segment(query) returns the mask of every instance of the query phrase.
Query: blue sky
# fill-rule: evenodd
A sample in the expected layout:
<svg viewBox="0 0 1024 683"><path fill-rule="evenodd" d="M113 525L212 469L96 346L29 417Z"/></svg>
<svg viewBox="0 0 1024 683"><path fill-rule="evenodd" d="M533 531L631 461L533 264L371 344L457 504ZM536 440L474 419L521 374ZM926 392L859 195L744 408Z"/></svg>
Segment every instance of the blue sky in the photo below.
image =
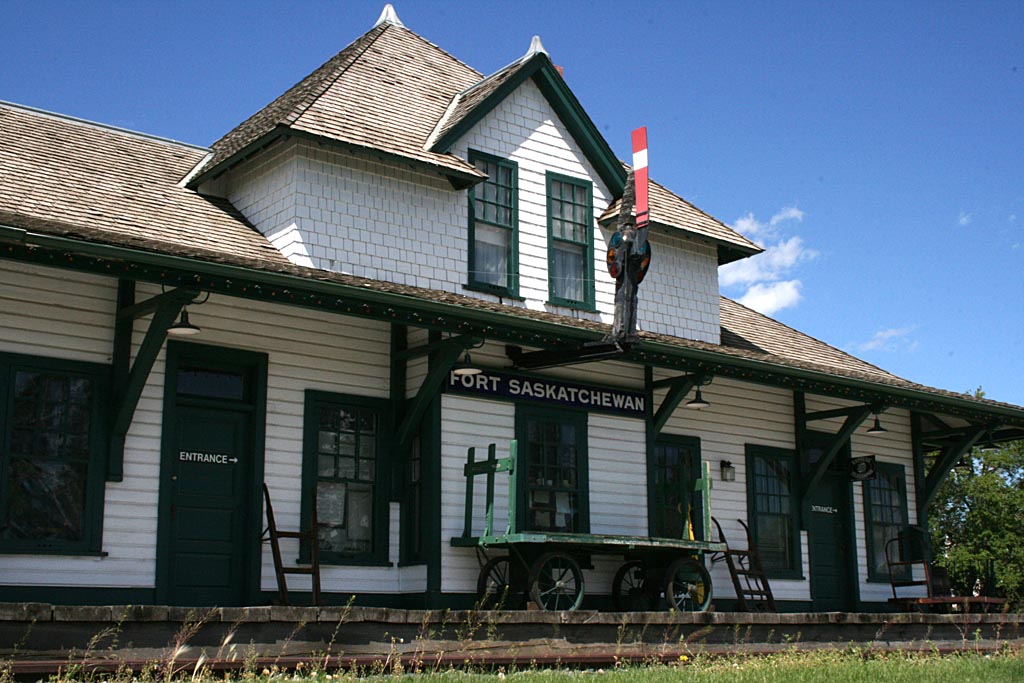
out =
<svg viewBox="0 0 1024 683"><path fill-rule="evenodd" d="M982 386L990 398L1024 405L1024 3L1020 2L540 2L428 2L397 0L395 10L408 27L487 74L525 53L532 35L537 33L596 124L622 159L629 158L629 130L648 125L652 177L765 246L769 252L722 273L723 293L765 310L778 319L908 379L960 392ZM68 2L5 0L5 38L0 44L0 99L200 144L211 143L371 27L384 2Z"/></svg>

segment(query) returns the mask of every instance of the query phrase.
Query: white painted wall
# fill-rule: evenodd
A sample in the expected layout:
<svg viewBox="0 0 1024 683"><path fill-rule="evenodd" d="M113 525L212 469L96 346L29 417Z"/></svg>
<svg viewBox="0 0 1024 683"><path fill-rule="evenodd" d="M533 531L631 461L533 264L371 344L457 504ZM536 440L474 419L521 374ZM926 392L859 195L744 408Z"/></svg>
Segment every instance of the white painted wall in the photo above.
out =
<svg viewBox="0 0 1024 683"><path fill-rule="evenodd" d="M382 398L388 396L388 324L215 295L206 304L190 307L191 320L204 329L197 342L269 354L265 474L273 498L278 524L283 528L299 528L304 391L310 389ZM0 555L0 584L11 585L153 588L155 577L158 487L165 353L162 349L142 395L125 445L124 482L106 484L103 541L104 558L34 555ZM116 280L0 261L0 350L109 364L113 338ZM322 582L324 591L381 593L418 592L425 589L425 567L398 568L398 504L391 505L391 567L322 567ZM269 547L263 550L262 589L277 590ZM133 353L138 351L149 318L136 322ZM298 555L297 541L281 541L286 562ZM160 293L157 287L139 285L137 300ZM300 590L309 585L306 577L290 576L289 583Z"/></svg>
<svg viewBox="0 0 1024 683"><path fill-rule="evenodd" d="M306 140L285 142L232 170L223 182L227 197L283 254L296 264L497 301L493 295L468 290L468 192L455 190L441 178L365 152L341 152ZM503 303L612 323L615 285L606 272L605 254L611 233L593 225L596 314L548 304L548 248L546 191L546 171L592 180L595 218L609 205L610 193L535 84L529 79L479 122L451 150L465 159L472 149L516 161L519 171L519 268L521 301L503 299ZM660 234L653 237L657 254L642 290L639 324L641 329L718 343L720 333L715 249Z"/></svg>

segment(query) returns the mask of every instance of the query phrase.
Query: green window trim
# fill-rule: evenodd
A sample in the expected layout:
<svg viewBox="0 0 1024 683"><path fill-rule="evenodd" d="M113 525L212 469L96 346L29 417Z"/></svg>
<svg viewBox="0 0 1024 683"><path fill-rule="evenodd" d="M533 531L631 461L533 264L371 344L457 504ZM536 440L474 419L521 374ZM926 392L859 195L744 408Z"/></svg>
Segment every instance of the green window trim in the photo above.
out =
<svg viewBox="0 0 1024 683"><path fill-rule="evenodd" d="M94 556L101 556L106 467L107 463L111 367L106 365L0 352L0 553ZM74 488L55 489L51 482L46 491L51 496L65 495L56 505L42 507L67 512L75 504L81 504L80 537L75 539L52 535L48 538L11 538L13 496L11 488L15 478L15 461L49 463L53 466L51 479L76 468L86 468L79 492L82 501L76 501ZM37 443L32 448L60 449L59 455L14 454L21 440ZM29 384L32 374L43 380L39 398L31 398ZM72 457L67 450L77 442L86 453ZM36 413L30 410L31 403L37 403L42 412ZM22 492L31 490L31 481L26 479ZM27 383L19 390L18 381Z"/></svg>
<svg viewBox="0 0 1024 683"><path fill-rule="evenodd" d="M351 526L347 516L351 513L348 490L372 488L370 507L372 514L367 538L358 541L370 543L366 551L338 551L320 547L320 564L366 566L389 566L389 490L386 478L389 472L392 426L390 419L389 400L311 390L306 390L304 412L301 522L303 530L310 525L312 491L318 489L318 522L322 530L329 525L323 513L330 505L319 490L320 483L345 485L345 492L341 505L344 523L334 526L347 531ZM326 409L355 412L357 425L351 431L340 428L324 431L338 438L343 434L351 434L354 446L352 456L341 454L340 440L330 452L321 449L321 415ZM369 416L373 417L372 440L372 456L366 457L367 449L364 445L367 430L360 420ZM332 466L335 472L330 476L321 476L321 461ZM310 549L304 545L300 550L299 562L308 562ZM343 460L352 460L351 477L342 473Z"/></svg>
<svg viewBox="0 0 1024 683"><path fill-rule="evenodd" d="M694 495L693 486L695 480L701 476L701 443L699 437L669 434L660 434L651 447L648 462L648 503L649 537L687 538L682 508L685 504L691 511L690 520L695 538L700 539L703 528L701 500ZM680 469L673 481L671 469ZM673 451L678 457L675 463L670 462ZM680 481L677 475L683 475L688 481Z"/></svg>
<svg viewBox="0 0 1024 683"><path fill-rule="evenodd" d="M875 479L862 481L863 506L865 527L865 543L867 554L867 581L874 583L889 583L890 577L885 563L884 546L877 548L874 539L877 530L882 533L884 542L905 530L909 524L906 477L905 467L897 463L876 462L875 470L876 474ZM899 499L893 501L893 494Z"/></svg>
<svg viewBox="0 0 1024 683"><path fill-rule="evenodd" d="M591 181L548 171L546 175L546 206L548 237L548 259L549 303L592 312L596 310L595 300L594 251L593 186ZM582 263L579 275L583 281L577 297L567 296L567 285L559 285L557 275L560 251L564 256L574 249L582 249ZM571 209L572 217L566 216L566 209ZM577 234L567 236L567 230Z"/></svg>
<svg viewBox="0 0 1024 683"><path fill-rule="evenodd" d="M469 150L469 161L490 175L489 179L471 187L468 192L468 268L467 289L489 293L508 298L519 298L518 241L518 166L516 162L478 151ZM507 249L505 278L502 284L489 280L481 271L484 259L478 252L477 232L507 233L506 241ZM502 200L503 194L508 201Z"/></svg>
<svg viewBox="0 0 1024 683"><path fill-rule="evenodd" d="M516 528L522 531L536 530L531 522L531 497L534 491L552 494L556 501L554 516L558 514L557 501L559 494L568 494L570 502L572 496L576 496L575 517L572 533L590 533L588 458L588 413L584 411L554 408L532 404L520 403L516 405L515 432L519 447L520 464L516 471L518 498ZM531 454L530 423L541 420L548 423L557 423L561 426L567 426L573 429L576 453L576 460L574 464L575 486L571 483L560 485L555 479L535 482L531 480ZM553 463L546 457L543 464L550 470Z"/></svg>
<svg viewBox="0 0 1024 683"><path fill-rule="evenodd" d="M768 498L788 498L788 502L781 502L779 511L772 516L788 518L787 528L789 535L788 567L772 567L769 562L764 562L766 575L770 578L785 579L803 579L799 515L799 478L797 454L795 450L749 444L745 446L748 522L754 542L761 551L762 561L766 560L761 541L765 532L759 528L762 524L758 501ZM783 479L777 479L776 483L781 484L787 490L773 490L764 487L768 482L758 482L758 473L762 468L757 466L758 461L780 463L789 474Z"/></svg>

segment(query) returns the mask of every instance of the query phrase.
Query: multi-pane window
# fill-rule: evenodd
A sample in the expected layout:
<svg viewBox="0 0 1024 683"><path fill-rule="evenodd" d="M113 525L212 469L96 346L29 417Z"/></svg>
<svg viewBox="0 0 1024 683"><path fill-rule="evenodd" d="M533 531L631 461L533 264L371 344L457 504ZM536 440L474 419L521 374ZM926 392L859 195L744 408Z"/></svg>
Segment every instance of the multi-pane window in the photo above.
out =
<svg viewBox="0 0 1024 683"><path fill-rule="evenodd" d="M526 465L522 469L525 474L525 528L532 531L584 533L590 529L587 511L586 435L586 413L541 411L521 406L517 411L520 460Z"/></svg>
<svg viewBox="0 0 1024 683"><path fill-rule="evenodd" d="M547 176L547 194L549 233L549 292L552 302L591 308L594 304L592 186L589 182L549 172Z"/></svg>
<svg viewBox="0 0 1024 683"><path fill-rule="evenodd" d="M905 472L902 466L889 463L876 463L876 478L863 481L863 487L868 556L868 580L889 580L885 551L886 544L897 537L905 529L907 522L907 510ZM893 567L897 574L896 578L909 579L909 565ZM893 544L890 553L900 553L899 544Z"/></svg>
<svg viewBox="0 0 1024 683"><path fill-rule="evenodd" d="M468 263L469 271L469 283L471 287L508 295L515 295L517 290L517 165L513 162L477 152L470 152L470 161L480 170L488 175L488 179L469 190L470 246Z"/></svg>
<svg viewBox="0 0 1024 683"><path fill-rule="evenodd" d="M0 532L0 547L9 551L73 553L99 551L105 455L103 440L104 416L102 410L107 372L105 368L84 364L2 355L0 359L0 396L4 397L0 411L0 425L5 433L0 440L3 474Z"/></svg>
<svg viewBox="0 0 1024 683"><path fill-rule="evenodd" d="M701 511L702 502L693 490L695 480L700 477L700 440L693 437L672 436L663 438L654 444L651 476L650 515L650 535L656 537L683 539L697 538L702 528Z"/></svg>
<svg viewBox="0 0 1024 683"><path fill-rule="evenodd" d="M379 531L387 523L379 504L386 492L381 490L379 478L383 472L381 446L383 434L380 407L364 400L308 391L306 406L306 492L315 486L319 549L322 561L369 560L378 558L385 552Z"/></svg>
<svg viewBox="0 0 1024 683"><path fill-rule="evenodd" d="M771 575L781 577L800 573L799 537L796 503L797 488L795 452L789 450L747 445L748 514L751 528L764 568Z"/></svg>

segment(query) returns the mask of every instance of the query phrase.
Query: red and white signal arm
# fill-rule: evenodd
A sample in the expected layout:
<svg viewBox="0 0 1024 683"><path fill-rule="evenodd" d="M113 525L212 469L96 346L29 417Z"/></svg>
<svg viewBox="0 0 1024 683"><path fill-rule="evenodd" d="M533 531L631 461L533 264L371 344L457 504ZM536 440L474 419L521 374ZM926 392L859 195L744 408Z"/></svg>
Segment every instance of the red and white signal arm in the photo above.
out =
<svg viewBox="0 0 1024 683"><path fill-rule="evenodd" d="M647 130L645 126L632 131L632 146L636 204L636 227L639 229L647 227L649 220L648 175L648 153Z"/></svg>

